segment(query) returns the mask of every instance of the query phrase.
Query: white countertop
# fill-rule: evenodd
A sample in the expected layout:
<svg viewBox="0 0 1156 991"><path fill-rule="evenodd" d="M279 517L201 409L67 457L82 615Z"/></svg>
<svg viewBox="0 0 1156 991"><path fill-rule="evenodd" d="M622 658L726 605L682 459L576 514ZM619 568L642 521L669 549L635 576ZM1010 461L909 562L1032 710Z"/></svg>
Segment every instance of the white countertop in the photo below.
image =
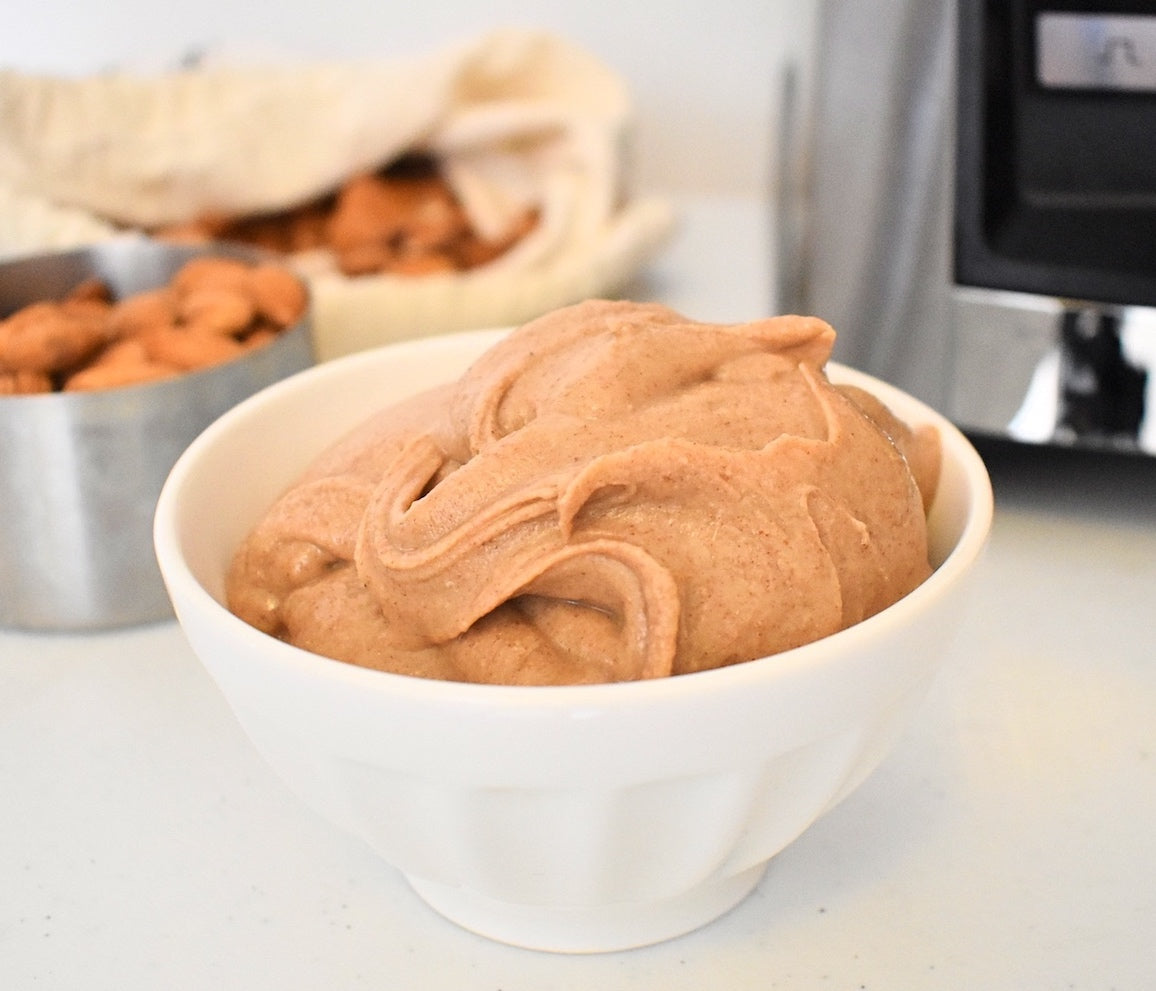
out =
<svg viewBox="0 0 1156 991"><path fill-rule="evenodd" d="M969 622L934 689L895 751L863 786L776 858L754 894L716 923L680 939L627 953L563 957L505 947L461 931L429 910L386 863L303 807L264 766L173 623L87 636L0 633L0 988L93 991L440 989L781 989L1142 991L1156 983L1156 466L1026 452L989 451L998 511ZM683 232L638 290L703 319L738 320L761 316L771 307L767 215L750 203L717 201L687 205Z"/></svg>

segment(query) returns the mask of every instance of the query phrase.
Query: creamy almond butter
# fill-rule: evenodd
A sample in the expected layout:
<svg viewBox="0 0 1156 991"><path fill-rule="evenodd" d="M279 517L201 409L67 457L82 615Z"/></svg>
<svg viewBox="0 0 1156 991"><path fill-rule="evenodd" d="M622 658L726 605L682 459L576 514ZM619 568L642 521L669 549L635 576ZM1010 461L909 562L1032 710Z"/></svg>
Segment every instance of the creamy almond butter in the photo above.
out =
<svg viewBox="0 0 1156 991"><path fill-rule="evenodd" d="M660 305L592 301L553 312L510 333L454 382L385 408L322 455L262 518L235 554L228 580L228 605L242 619L298 646L349 663L429 678L509 684L567 684L652 678L716 668L797 647L861 621L907 594L929 575L925 511L939 475L938 436L904 427L874 396L830 384L824 371L836 334L819 318L787 316L730 326L694 322Z"/></svg>

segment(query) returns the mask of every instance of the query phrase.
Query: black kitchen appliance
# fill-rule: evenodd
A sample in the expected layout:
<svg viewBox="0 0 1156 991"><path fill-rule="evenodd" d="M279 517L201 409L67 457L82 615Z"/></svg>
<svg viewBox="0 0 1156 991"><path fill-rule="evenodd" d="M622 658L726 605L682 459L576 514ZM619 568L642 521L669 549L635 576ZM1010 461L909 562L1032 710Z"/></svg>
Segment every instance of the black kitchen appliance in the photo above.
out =
<svg viewBox="0 0 1156 991"><path fill-rule="evenodd" d="M823 315L840 332L835 357L910 389L973 433L1025 442L1156 455L1156 3L1133 0L820 0L810 81L789 118L801 122L783 137L781 181L780 308Z"/></svg>

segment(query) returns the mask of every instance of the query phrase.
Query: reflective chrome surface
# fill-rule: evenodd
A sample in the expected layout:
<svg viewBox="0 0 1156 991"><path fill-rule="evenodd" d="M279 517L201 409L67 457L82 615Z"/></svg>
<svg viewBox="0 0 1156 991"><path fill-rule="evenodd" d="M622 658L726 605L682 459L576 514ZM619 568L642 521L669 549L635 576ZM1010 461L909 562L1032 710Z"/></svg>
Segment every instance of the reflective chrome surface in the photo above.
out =
<svg viewBox="0 0 1156 991"><path fill-rule="evenodd" d="M1022 442L1156 454L1156 308L1112 307L1021 294L956 287L952 299L948 346L950 377L945 412L960 425L975 432L1007 437Z"/></svg>
<svg viewBox="0 0 1156 991"><path fill-rule="evenodd" d="M1156 455L1156 309L1136 295L1102 296L1121 305L1064 299L1047 293L1091 293L1057 286L1016 293L993 288L1003 283L957 279L956 188L960 0L821 0L809 106L791 86L782 90L783 119L794 124L782 138L779 171L778 308L817 314L837 329L834 359L888 380L940 410L970 433L1035 445ZM1156 39L1156 13L1118 18L1099 3L1078 14L1048 11L1039 16L1038 82L1064 90L1093 85L1118 101L1152 100L1145 81L1153 62L1133 65ZM1131 258L1128 275L1153 272L1155 250ZM1129 208L1151 202L1121 200Z"/></svg>
<svg viewBox="0 0 1156 991"><path fill-rule="evenodd" d="M126 626L167 618L172 610L154 558L151 533L153 512L162 484L182 450L221 413L264 386L314 363L309 319L304 319L268 346L227 364L158 383L88 393L0 396L0 626L27 629L82 630ZM0 314L7 314L33 300L60 296L84 277L105 276L118 297L165 282L187 258L207 249L165 246L135 239L77 251L11 262L0 266ZM245 254L216 246L212 253Z"/></svg>

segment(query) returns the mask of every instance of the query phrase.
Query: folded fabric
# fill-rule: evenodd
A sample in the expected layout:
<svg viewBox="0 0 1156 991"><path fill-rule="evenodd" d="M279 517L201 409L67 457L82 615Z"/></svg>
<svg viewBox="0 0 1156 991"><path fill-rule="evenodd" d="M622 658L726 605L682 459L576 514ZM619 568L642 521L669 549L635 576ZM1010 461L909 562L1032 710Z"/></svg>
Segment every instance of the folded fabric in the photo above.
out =
<svg viewBox="0 0 1156 991"><path fill-rule="evenodd" d="M205 64L193 69L146 75L119 72L78 79L0 72L0 256L56 249L213 215L249 215L290 209L333 191L350 176L376 170L408 153L432 154L480 235L498 239L532 208L539 223L509 251L475 270L443 276L342 276L332 258L300 258L317 296L317 335L322 358L406 336L516 321L579 298L614 291L663 243L673 226L672 209L660 199L631 199L626 188L625 164L632 108L622 79L593 56L558 37L534 31L502 30L415 57L384 61L333 61L296 65Z"/></svg>

